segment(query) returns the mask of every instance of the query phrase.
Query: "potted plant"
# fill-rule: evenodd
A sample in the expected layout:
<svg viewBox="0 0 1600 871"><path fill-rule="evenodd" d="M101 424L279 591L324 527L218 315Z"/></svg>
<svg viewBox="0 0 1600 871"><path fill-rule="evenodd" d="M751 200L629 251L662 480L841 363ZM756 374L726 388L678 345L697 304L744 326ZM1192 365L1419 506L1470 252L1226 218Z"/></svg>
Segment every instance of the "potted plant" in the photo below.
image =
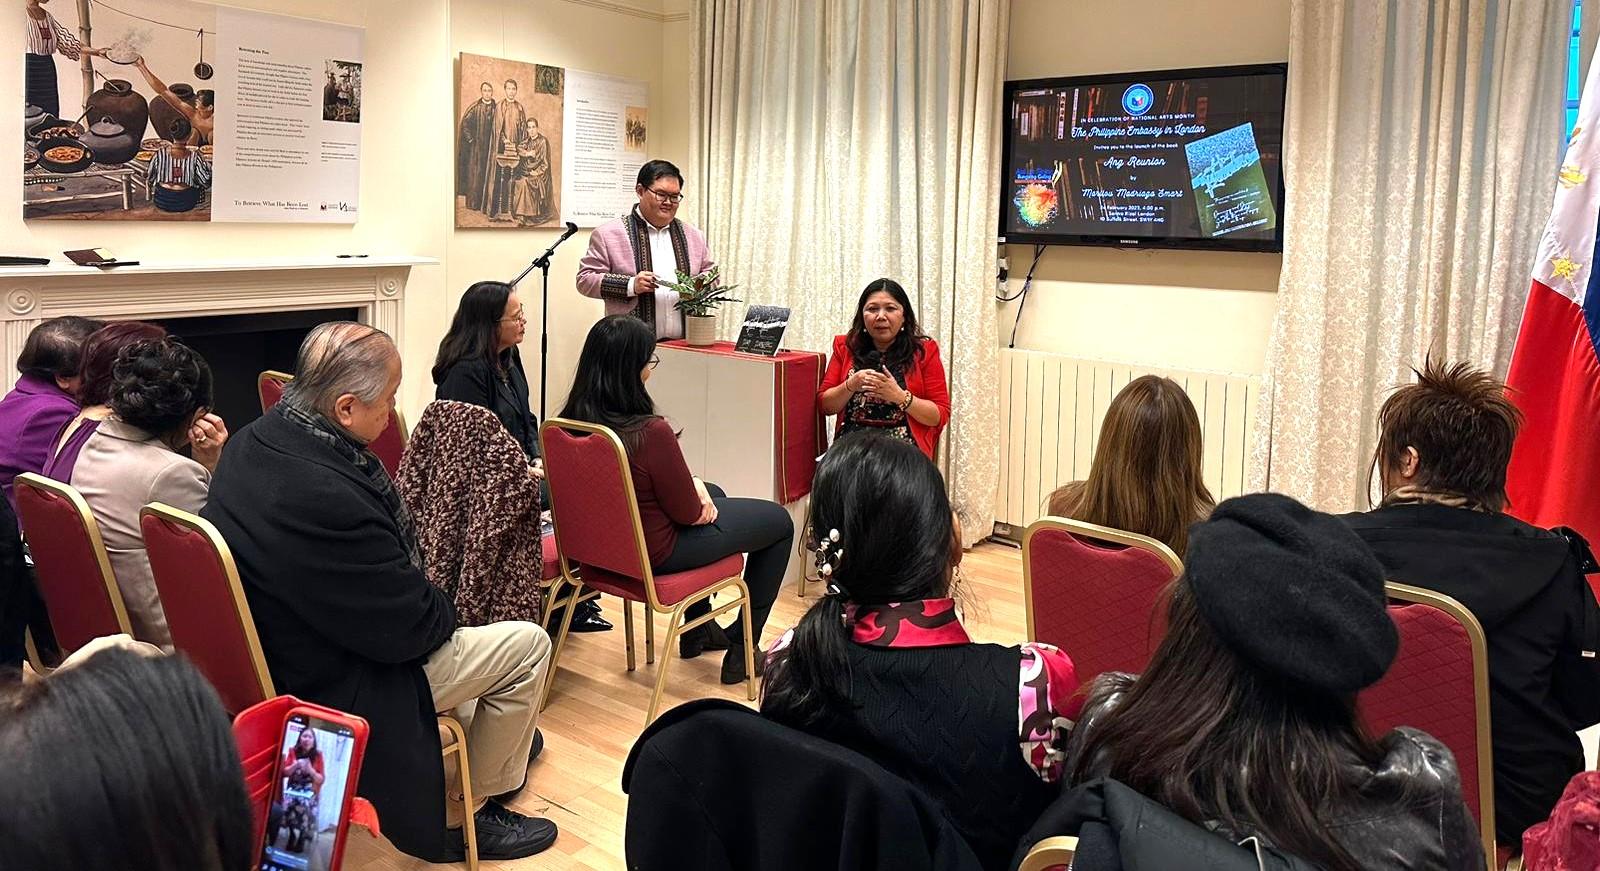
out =
<svg viewBox="0 0 1600 871"><path fill-rule="evenodd" d="M710 346L716 342L717 310L722 304L741 301L729 295L738 285L724 285L720 283L720 266L713 266L708 270L692 277L681 271L676 272L677 281L663 284L665 288L676 291L680 296L675 306L685 317L685 343L694 346Z"/></svg>

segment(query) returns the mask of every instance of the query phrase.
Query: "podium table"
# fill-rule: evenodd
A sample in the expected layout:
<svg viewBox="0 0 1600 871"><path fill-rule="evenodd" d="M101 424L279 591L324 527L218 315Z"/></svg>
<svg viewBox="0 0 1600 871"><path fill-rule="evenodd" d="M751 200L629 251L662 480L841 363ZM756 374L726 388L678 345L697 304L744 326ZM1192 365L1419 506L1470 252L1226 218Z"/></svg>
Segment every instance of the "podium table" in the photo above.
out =
<svg viewBox="0 0 1600 871"><path fill-rule="evenodd" d="M816 460L826 447L825 430L815 399L826 362L822 353L788 350L771 357L738 353L729 341L706 347L692 347L677 339L657 344L660 363L645 384L658 409L681 434L679 443L691 471L704 480L719 485L730 496L764 498L785 505L796 522L797 537L801 533ZM797 578L803 569L797 556L792 555L785 581Z"/></svg>

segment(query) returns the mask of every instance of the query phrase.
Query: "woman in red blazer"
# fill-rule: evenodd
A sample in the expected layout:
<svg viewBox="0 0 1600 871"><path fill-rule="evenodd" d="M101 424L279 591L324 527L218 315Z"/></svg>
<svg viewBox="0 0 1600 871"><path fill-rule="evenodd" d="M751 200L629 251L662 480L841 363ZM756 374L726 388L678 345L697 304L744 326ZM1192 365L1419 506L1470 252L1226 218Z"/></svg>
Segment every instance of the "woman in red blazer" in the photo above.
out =
<svg viewBox="0 0 1600 871"><path fill-rule="evenodd" d="M893 280L881 278L870 283L862 292L849 333L834 338L832 357L818 394L818 407L826 414L837 415L836 437L865 430L882 431L915 443L931 460L935 457L939 434L951 417L948 390L937 343L922 333L905 290Z"/></svg>

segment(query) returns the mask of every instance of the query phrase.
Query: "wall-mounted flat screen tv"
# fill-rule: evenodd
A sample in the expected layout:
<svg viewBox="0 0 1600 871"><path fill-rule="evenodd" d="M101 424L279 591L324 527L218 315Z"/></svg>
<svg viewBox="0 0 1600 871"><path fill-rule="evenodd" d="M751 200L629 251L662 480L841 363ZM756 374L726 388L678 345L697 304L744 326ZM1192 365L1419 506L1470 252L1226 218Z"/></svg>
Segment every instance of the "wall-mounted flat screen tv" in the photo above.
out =
<svg viewBox="0 0 1600 871"><path fill-rule="evenodd" d="M1006 123L1000 233L1010 243L1170 247L1281 252L1283 207L1282 146L1287 65L1260 65L1007 81L1005 88Z"/></svg>

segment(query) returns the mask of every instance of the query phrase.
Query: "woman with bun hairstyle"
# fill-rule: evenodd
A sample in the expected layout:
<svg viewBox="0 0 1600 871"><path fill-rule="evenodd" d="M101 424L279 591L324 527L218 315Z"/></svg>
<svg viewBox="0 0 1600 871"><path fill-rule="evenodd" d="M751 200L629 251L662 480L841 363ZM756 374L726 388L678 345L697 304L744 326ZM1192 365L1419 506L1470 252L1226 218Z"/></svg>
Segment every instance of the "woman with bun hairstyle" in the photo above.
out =
<svg viewBox="0 0 1600 871"><path fill-rule="evenodd" d="M105 325L91 333L84 342L78 372L80 410L55 436L52 455L44 465L43 475L65 483L72 484L72 472L82 448L102 421L111 415L110 394L112 383L112 369L120 350L139 341L165 338L168 332L160 325L139 321L117 321Z"/></svg>
<svg viewBox="0 0 1600 871"><path fill-rule="evenodd" d="M209 411L212 403L212 376L205 359L179 341L169 338L134 342L121 350L112 365L111 412L84 444L72 473L72 484L83 496L97 520L136 638L171 650L171 638L151 573L139 523L139 512L146 503L161 502L184 511L198 513L206 501L211 475L229 433L222 419ZM178 452L192 446L193 460Z"/></svg>

